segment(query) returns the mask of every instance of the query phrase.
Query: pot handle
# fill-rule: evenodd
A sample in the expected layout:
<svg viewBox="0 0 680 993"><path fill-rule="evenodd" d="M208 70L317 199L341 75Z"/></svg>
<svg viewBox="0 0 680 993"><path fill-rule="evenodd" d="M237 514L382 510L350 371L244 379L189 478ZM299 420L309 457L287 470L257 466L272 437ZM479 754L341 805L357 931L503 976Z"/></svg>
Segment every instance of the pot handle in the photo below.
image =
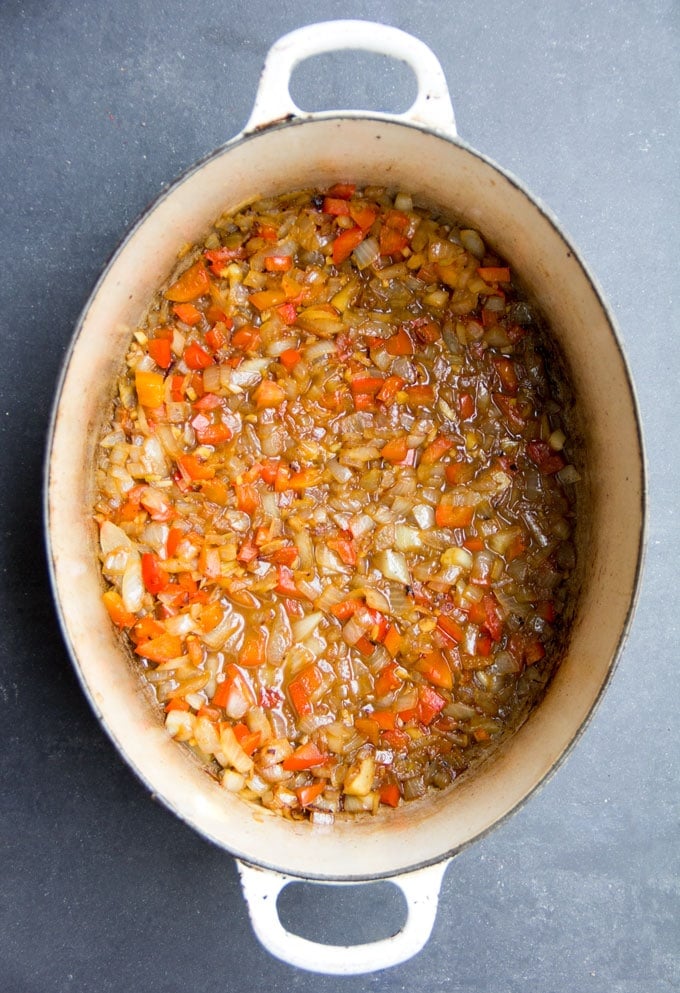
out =
<svg viewBox="0 0 680 993"><path fill-rule="evenodd" d="M401 889L407 903L407 918L403 928L393 936L373 942L352 946L328 945L303 938L285 929L278 915L277 898L285 886L300 879L254 866L236 859L241 883L255 935L269 953L292 966L312 972L333 975L355 975L369 973L403 963L419 952L429 939L436 917L440 887L449 859L424 868L392 877L387 880ZM356 885L356 882L334 883L330 885Z"/></svg>
<svg viewBox="0 0 680 993"><path fill-rule="evenodd" d="M310 57L327 52L352 49L375 52L405 62L415 73L418 88L416 99L404 114L379 114L384 118L422 123L451 135L456 135L455 118L445 77L438 59L425 43L400 29L380 23L361 20L335 20L304 26L281 37L269 50L264 65L252 112L244 131L250 132L287 118L309 116L296 105L290 94L289 85L292 72L299 63Z"/></svg>

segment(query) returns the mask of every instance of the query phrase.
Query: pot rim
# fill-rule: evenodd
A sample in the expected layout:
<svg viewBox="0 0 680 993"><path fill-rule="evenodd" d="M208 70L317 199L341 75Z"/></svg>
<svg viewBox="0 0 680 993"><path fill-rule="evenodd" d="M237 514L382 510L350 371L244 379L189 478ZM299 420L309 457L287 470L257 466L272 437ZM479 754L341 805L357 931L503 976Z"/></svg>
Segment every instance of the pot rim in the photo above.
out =
<svg viewBox="0 0 680 993"><path fill-rule="evenodd" d="M137 216L106 260L81 310L62 361L51 410L45 448L43 472L43 521L48 573L57 615L65 645L80 684L97 720L125 762L149 792L177 817L208 840L244 863L279 873L296 880L347 884L385 880L451 859L472 844L485 837L519 811L530 798L545 786L566 760L587 729L613 677L629 635L642 584L648 525L648 473L638 398L616 320L598 282L553 212L511 172L452 132L445 129L392 115L360 111L330 111L305 114L260 125L254 130L241 132L194 162L163 188ZM580 268L605 316L624 371L633 414L640 457L640 524L634 582L624 621L605 676L587 712L561 753L548 769L514 805L485 828L453 848L395 871L384 870L374 874L346 874L298 873L231 848L199 826L162 794L129 757L126 749L104 717L92 693L70 637L58 584L52 546L50 504L52 459L56 429L65 383L73 354L87 318L104 282L129 243L160 205L208 164L242 143L254 141L265 133L310 125L323 121L357 121L372 121L379 125L396 126L438 138L458 147L494 170L515 187L552 227Z"/></svg>

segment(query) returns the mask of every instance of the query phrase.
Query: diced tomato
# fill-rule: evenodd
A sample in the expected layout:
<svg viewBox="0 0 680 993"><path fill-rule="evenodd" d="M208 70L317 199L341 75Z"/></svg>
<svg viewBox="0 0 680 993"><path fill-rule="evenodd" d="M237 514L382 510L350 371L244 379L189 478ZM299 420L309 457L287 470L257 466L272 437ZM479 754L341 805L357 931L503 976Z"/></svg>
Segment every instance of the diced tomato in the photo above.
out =
<svg viewBox="0 0 680 993"><path fill-rule="evenodd" d="M536 606L536 611L541 618L549 623L551 623L555 621L557 614L554 602L550 600L546 600L539 602Z"/></svg>
<svg viewBox="0 0 680 993"><path fill-rule="evenodd" d="M158 637L164 633L164 627L150 615L147 615L136 622L130 636L133 642L138 645Z"/></svg>
<svg viewBox="0 0 680 993"><path fill-rule="evenodd" d="M199 443L214 446L222 444L228 441L232 438L233 434L228 425L221 421L205 423L201 422L197 425L192 421Z"/></svg>
<svg viewBox="0 0 680 993"><path fill-rule="evenodd" d="M415 351L413 342L407 331L404 327L400 327L396 333L386 340L385 349L390 355L395 356L413 355Z"/></svg>
<svg viewBox="0 0 680 993"><path fill-rule="evenodd" d="M524 658L526 666L530 666L541 660L545 655L545 647L539 640L534 640L527 643L525 650Z"/></svg>
<svg viewBox="0 0 680 993"><path fill-rule="evenodd" d="M422 317L411 322L411 326L419 340L424 344L428 344L436 342L442 337L441 328L434 319Z"/></svg>
<svg viewBox="0 0 680 993"><path fill-rule="evenodd" d="M280 465L279 461L275 459L266 459L262 461L260 471L260 476L267 485L274 485Z"/></svg>
<svg viewBox="0 0 680 993"><path fill-rule="evenodd" d="M367 636L361 636L354 646L363 656L368 658L375 652L375 646Z"/></svg>
<svg viewBox="0 0 680 993"><path fill-rule="evenodd" d="M410 220L407 214L401 211L394 209L389 209L386 214L384 222L386 226L392 229L403 232L409 227Z"/></svg>
<svg viewBox="0 0 680 993"><path fill-rule="evenodd" d="M278 492L283 492L287 490L291 490L300 492L312 487L319 485L322 479L322 471L315 467L308 467L297 472L292 472L286 467L280 466L277 472L275 483L275 490Z"/></svg>
<svg viewBox="0 0 680 993"><path fill-rule="evenodd" d="M385 381L382 377L375 376L373 377L356 377L350 382L350 387L354 395L361 394L366 394L375 395L381 388Z"/></svg>
<svg viewBox="0 0 680 993"><path fill-rule="evenodd" d="M461 462L446 464L445 471L446 480L450 485L455 486L468 481L473 478L475 472L474 467L469 463Z"/></svg>
<svg viewBox="0 0 680 993"><path fill-rule="evenodd" d="M524 429L527 422L527 418L531 413L530 409L519 403L515 397L508 396L504 394L493 393L492 398L494 402L515 429L519 431Z"/></svg>
<svg viewBox="0 0 680 993"><path fill-rule="evenodd" d="M171 399L175 402L181 402L185 399L186 385L189 377L186 377L182 375L171 375Z"/></svg>
<svg viewBox="0 0 680 993"><path fill-rule="evenodd" d="M361 605L361 601L357 598L350 598L334 605L330 608L330 612L339 620L343 622L347 621L350 617L354 615Z"/></svg>
<svg viewBox="0 0 680 993"><path fill-rule="evenodd" d="M504 627L504 616L499 603L494 594L491 592L484 595L482 602L485 615L483 626L488 632L494 642L499 642L502 638Z"/></svg>
<svg viewBox="0 0 680 993"><path fill-rule="evenodd" d="M166 705L164 709L166 713L174 711L181 711L186 712L191 709L189 704L185 699L178 697L173 697Z"/></svg>
<svg viewBox="0 0 680 993"><path fill-rule="evenodd" d="M229 340L227 334L218 327L213 327L205 335L206 344L210 347L213 352L216 352L227 345Z"/></svg>
<svg viewBox="0 0 680 993"><path fill-rule="evenodd" d="M216 602L206 605L202 608L200 616L200 624L203 632L208 633L213 630L224 619L224 609L219 603Z"/></svg>
<svg viewBox="0 0 680 993"><path fill-rule="evenodd" d="M277 568L277 582L274 590L281 596L297 599L301 597L305 598L296 585L293 572L286 564L280 564Z"/></svg>
<svg viewBox="0 0 680 993"><path fill-rule="evenodd" d="M297 566L299 559L299 552L295 545L286 545L264 556L274 563L291 567Z"/></svg>
<svg viewBox="0 0 680 993"><path fill-rule="evenodd" d="M207 393L202 397L193 403L193 408L201 412L214 410L220 407L224 404L224 399L212 393Z"/></svg>
<svg viewBox="0 0 680 993"><path fill-rule="evenodd" d="M392 711L383 711L377 710L372 712L371 717L378 725L381 731L392 730L396 728L396 714Z"/></svg>
<svg viewBox="0 0 680 993"><path fill-rule="evenodd" d="M198 571L208 579L213 579L218 578L221 574L221 562L218 548L204 543L199 554L198 565Z"/></svg>

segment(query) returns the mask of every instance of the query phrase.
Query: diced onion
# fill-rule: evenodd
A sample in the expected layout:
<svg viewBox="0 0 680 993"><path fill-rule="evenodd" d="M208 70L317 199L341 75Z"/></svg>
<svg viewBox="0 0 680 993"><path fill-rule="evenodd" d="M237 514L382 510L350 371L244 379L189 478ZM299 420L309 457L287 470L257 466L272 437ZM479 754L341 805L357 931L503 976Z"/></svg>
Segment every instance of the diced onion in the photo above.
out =
<svg viewBox="0 0 680 993"><path fill-rule="evenodd" d="M407 562L405 556L399 552L395 552L390 549L386 550L375 555L373 560L376 568L380 570L385 578L408 585L410 584L410 574Z"/></svg>
<svg viewBox="0 0 680 993"><path fill-rule="evenodd" d="M362 241L352 253L352 259L359 269L363 270L373 263L380 255L380 247L376 238L372 237L368 237Z"/></svg>

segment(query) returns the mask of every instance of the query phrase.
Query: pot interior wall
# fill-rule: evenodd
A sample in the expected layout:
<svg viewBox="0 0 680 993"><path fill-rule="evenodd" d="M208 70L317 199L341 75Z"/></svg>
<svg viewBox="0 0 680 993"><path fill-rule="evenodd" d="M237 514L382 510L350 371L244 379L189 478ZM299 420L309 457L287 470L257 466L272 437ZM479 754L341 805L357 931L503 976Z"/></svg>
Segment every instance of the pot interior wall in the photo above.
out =
<svg viewBox="0 0 680 993"><path fill-rule="evenodd" d="M642 463L635 409L625 366L604 309L586 273L551 221L514 182L466 147L414 127L371 119L327 118L275 127L230 145L189 174L163 198L127 239L100 283L85 314L67 366L55 424L49 471L49 526L53 570L64 627L83 685L109 734L151 789L183 818L219 844L250 861L317 878L359 878L390 874L436 859L470 841L517 805L545 776L568 747L594 705L610 672L634 600L642 525ZM129 335L157 286L169 276L179 247L202 238L218 214L258 195L269 195L304 186L325 186L339 179L401 188L480 229L493 247L510 262L549 321L571 374L584 432L588 525L582 529L581 593L568 651L541 705L495 759L473 777L443 795L368 819L321 829L283 821L264 810L254 810L213 783L166 734L130 664L126 663L102 606L94 530L89 520L95 440L111 399L112 382L123 361Z"/></svg>

